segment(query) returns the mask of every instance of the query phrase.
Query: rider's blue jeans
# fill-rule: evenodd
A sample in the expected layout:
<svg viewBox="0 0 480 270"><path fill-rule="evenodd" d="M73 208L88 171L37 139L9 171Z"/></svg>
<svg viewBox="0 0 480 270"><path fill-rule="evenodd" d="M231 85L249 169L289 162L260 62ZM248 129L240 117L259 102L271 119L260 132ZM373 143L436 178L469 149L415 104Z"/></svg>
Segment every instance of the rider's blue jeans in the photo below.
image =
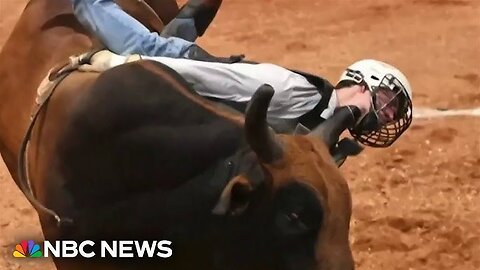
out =
<svg viewBox="0 0 480 270"><path fill-rule="evenodd" d="M151 56L161 56L177 58L187 58L188 51L194 43L179 38L173 37L164 38L155 33L150 32L146 27L125 12L112 0L69 0L72 2L75 15L82 25L96 35L105 46L115 53L124 55L132 53Z"/></svg>

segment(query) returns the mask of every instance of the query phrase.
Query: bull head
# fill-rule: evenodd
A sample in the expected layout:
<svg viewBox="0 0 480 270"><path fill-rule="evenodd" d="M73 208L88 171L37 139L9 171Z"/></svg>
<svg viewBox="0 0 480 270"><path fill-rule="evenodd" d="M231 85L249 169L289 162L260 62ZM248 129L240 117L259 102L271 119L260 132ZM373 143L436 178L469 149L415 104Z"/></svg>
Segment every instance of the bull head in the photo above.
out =
<svg viewBox="0 0 480 270"><path fill-rule="evenodd" d="M268 126L266 119L267 110L274 91L269 85L263 85L257 90L250 103L246 115L244 128L246 140L251 150L256 154L257 162L263 169L263 179L266 187L262 192L262 200L257 200L249 206L248 194L255 190L252 179L244 175L237 175L226 187L215 209L216 214L237 213L237 218L234 223L237 227L236 231L231 232L224 237L228 243L221 250L224 268L235 269L284 269L288 270L331 269L353 269L353 262L348 239L349 224L351 213L351 200L348 186L331 157L329 149L334 145L341 132L354 123L358 112L353 108L343 108L318 128L306 136L276 135ZM241 207L239 207L238 198L243 198Z"/></svg>

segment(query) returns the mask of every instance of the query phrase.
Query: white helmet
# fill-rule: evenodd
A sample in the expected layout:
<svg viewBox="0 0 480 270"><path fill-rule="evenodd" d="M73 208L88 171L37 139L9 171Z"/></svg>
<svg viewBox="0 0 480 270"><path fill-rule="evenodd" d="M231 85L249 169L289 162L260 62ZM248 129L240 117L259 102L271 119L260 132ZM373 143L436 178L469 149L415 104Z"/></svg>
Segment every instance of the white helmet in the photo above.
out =
<svg viewBox="0 0 480 270"><path fill-rule="evenodd" d="M412 89L405 75L395 67L380 61L369 59L364 59L356 62L349 66L342 74L339 81L353 81L359 84L365 84L372 93L372 109L355 127L350 129L352 136L363 144L375 147L386 147L390 145L410 126L412 119ZM395 115L393 120L387 122L379 117L389 105L395 107ZM382 94L390 99L386 103L380 98L376 98Z"/></svg>

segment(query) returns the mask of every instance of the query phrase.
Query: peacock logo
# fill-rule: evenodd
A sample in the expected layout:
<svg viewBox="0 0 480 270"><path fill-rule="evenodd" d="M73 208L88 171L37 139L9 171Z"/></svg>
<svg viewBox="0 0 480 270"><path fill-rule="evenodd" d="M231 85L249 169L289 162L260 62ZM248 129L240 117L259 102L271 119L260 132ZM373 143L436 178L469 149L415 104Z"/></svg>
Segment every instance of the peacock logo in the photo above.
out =
<svg viewBox="0 0 480 270"><path fill-rule="evenodd" d="M43 257L42 251L40 250L40 246L33 241L34 240L31 240L27 241L23 241L19 244L17 244L13 253L14 258L38 258Z"/></svg>

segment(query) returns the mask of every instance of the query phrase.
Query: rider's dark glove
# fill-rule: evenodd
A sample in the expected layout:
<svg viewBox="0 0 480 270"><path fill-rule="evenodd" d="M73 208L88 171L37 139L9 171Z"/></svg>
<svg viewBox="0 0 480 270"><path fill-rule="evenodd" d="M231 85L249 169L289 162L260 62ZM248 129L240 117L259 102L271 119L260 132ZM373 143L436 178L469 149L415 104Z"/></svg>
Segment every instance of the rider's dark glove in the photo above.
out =
<svg viewBox="0 0 480 270"><path fill-rule="evenodd" d="M234 63L242 61L245 57L244 55L233 55L229 57L217 57L210 54L206 51L197 45L194 45L189 49L188 54L188 59L192 59L193 60L210 62L229 63Z"/></svg>

